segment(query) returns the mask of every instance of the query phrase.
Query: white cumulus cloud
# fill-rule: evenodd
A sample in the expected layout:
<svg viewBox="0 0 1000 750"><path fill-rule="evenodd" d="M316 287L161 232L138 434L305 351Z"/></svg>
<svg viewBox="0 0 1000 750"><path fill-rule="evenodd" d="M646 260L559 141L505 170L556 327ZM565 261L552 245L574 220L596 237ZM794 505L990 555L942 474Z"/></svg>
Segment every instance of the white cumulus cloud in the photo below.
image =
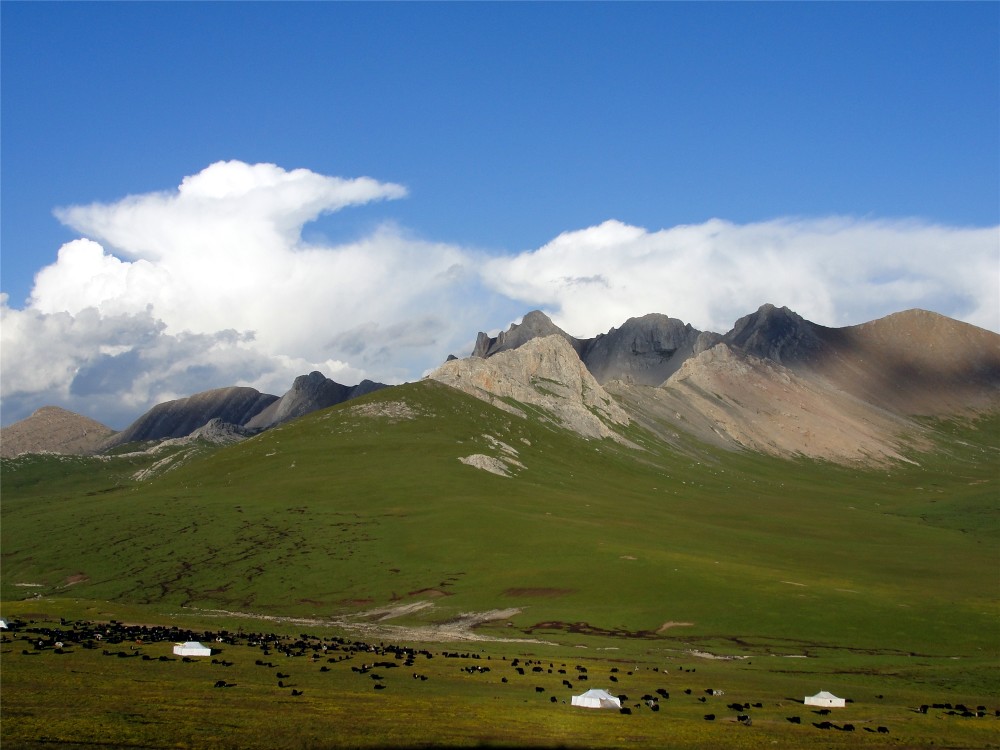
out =
<svg viewBox="0 0 1000 750"><path fill-rule="evenodd" d="M883 221L845 218L785 219L740 225L720 220L653 231L615 221L565 232L534 251L489 257L469 249L418 237L388 220L358 239L337 244L303 240L302 227L324 214L407 195L404 187L367 178L346 179L320 175L307 170L232 161L213 164L169 191L127 197L117 202L57 209L57 217L82 235L60 248L56 262L38 271L27 307L17 310L0 294L0 394L5 425L46 404L57 404L121 428L158 402L226 385L248 385L281 396L296 376L317 370L348 386L367 378L389 383L416 379L450 354L467 355L479 330L497 331L533 308L542 308L573 336L592 336L648 312L666 313L704 330L727 331L735 320L767 302L785 306L818 323L836 326L858 323L909 307L923 307L994 330L1000 329L998 228L959 228L914 221Z"/></svg>
<svg viewBox="0 0 1000 750"><path fill-rule="evenodd" d="M454 343L466 341L463 297L478 290L474 255L450 245L419 240L388 222L355 242L329 246L302 241L302 226L322 214L381 199L404 197L404 187L367 178L343 179L323 176L303 169L288 171L274 165L219 162L184 180L176 190L129 197L117 202L57 209L59 219L85 236L61 247L56 262L38 272L27 309L15 310L3 299L3 399L5 423L22 417L44 403L57 403L122 426L156 403L215 387L243 384L281 395L296 376L317 369L342 383L353 384L365 377L394 383L412 377L444 360Z"/></svg>
<svg viewBox="0 0 1000 750"><path fill-rule="evenodd" d="M828 326L852 325L915 306L930 309L993 330L1000 330L1000 235L997 228L954 228L913 221L879 221L844 218L786 219L740 225L720 220L653 231L613 221L560 235L539 249L511 257L492 257L483 273L499 292L550 312L555 322L572 334L588 337L620 324L629 317L659 311L703 329L725 333L735 320L767 302L789 307L807 319Z"/></svg>

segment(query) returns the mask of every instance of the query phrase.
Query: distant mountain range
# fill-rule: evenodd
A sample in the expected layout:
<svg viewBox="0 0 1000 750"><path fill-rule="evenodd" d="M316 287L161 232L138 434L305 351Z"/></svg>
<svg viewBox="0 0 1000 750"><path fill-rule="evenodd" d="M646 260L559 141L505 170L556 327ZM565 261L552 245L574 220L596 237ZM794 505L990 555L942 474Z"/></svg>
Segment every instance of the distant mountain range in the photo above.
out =
<svg viewBox="0 0 1000 750"><path fill-rule="evenodd" d="M81 415L56 407L43 407L26 419L0 430L0 455L8 457L26 453L46 452L84 455L105 452L127 444L157 442L164 440L193 437L214 442L231 442L234 437L246 437L316 410L329 407L388 386L366 380L353 387L342 385L315 371L296 378L288 392L280 397L262 393L250 387L225 387L158 404L119 432Z"/></svg>
<svg viewBox="0 0 1000 750"><path fill-rule="evenodd" d="M1000 335L928 311L910 310L857 326L830 328L811 323L788 309L766 305L737 321L727 334L700 331L681 321L656 313L632 319L592 339L577 339L558 328L544 313L535 310L494 338L480 332L471 357L450 359L429 376L516 414L532 407L556 425L589 437L632 442L627 426L636 424L669 443L680 446L691 438L723 447L846 462L899 460L905 447L921 447L924 432L918 417L969 415L1000 410ZM65 410L47 407L0 432L0 453L6 457L26 452L97 453L130 444L190 437L228 442L388 386L368 381L349 388L315 372L298 378L281 398L244 387L220 388L157 405L120 433Z"/></svg>

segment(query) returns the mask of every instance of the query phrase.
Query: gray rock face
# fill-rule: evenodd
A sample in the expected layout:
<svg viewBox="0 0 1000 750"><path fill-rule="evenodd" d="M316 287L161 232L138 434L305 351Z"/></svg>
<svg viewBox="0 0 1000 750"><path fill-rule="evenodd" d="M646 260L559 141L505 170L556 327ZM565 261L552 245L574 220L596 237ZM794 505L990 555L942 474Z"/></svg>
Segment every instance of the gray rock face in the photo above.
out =
<svg viewBox="0 0 1000 750"><path fill-rule="evenodd" d="M552 417L552 421L585 437L621 439L608 425L627 425L631 420L586 369L572 345L562 336L556 334L545 337L531 339L518 348L501 352L486 359L474 357L447 362L428 376L520 416L525 413L503 400L509 398L527 405L539 406Z"/></svg>
<svg viewBox="0 0 1000 750"><path fill-rule="evenodd" d="M740 318L722 339L730 347L759 358L767 359L790 366L810 361L820 354L824 346L821 333L825 328L809 322L786 307L778 308L770 304L765 304L754 313Z"/></svg>
<svg viewBox="0 0 1000 750"><path fill-rule="evenodd" d="M235 425L245 425L249 420L276 400L276 396L261 393L255 389L247 387L228 387L207 391L185 398L158 404L124 430L112 437L103 448L107 449L131 442L183 437L189 435L213 419L218 419Z"/></svg>
<svg viewBox="0 0 1000 750"><path fill-rule="evenodd" d="M246 422L247 429L260 430L288 421L319 409L326 408L386 387L384 384L366 380L353 387L340 384L324 376L317 370L308 375L298 376L287 393Z"/></svg>
<svg viewBox="0 0 1000 750"><path fill-rule="evenodd" d="M566 340L578 354L581 350L581 342L560 329L541 311L536 310L528 313L524 316L521 324L512 324L506 332L501 332L495 339L482 332L478 334L477 341L471 356L483 358L489 357L500 352L518 348L533 339L554 335L558 335Z"/></svg>
<svg viewBox="0 0 1000 750"><path fill-rule="evenodd" d="M651 314L638 318L630 318L620 327L583 342L581 359L600 384L619 379L643 385L659 385L679 369L684 361L695 354L699 340L704 334L679 320L660 314Z"/></svg>
<svg viewBox="0 0 1000 750"><path fill-rule="evenodd" d="M627 320L622 326L590 339L577 339L558 328L544 313L536 310L526 314L521 324L514 324L506 331L493 338L484 333L479 333L472 356L484 358L519 347L533 339L557 334L568 341L595 379L602 384L617 379L644 385L659 385L679 369L686 359L715 345L722 337L718 334L700 331L681 321L661 314L651 314Z"/></svg>
<svg viewBox="0 0 1000 750"><path fill-rule="evenodd" d="M225 422L221 419L215 418L193 432L188 437L194 440L201 440L212 443L223 445L239 442L253 435L254 431L241 426Z"/></svg>

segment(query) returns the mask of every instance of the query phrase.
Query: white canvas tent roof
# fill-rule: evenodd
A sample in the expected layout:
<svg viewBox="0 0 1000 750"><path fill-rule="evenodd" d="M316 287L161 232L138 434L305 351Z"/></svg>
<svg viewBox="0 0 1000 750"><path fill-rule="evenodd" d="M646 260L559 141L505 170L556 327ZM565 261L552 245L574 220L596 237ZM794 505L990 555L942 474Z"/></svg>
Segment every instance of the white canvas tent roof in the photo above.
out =
<svg viewBox="0 0 1000 750"><path fill-rule="evenodd" d="M591 689L578 696L573 696L570 705L591 708L605 708L620 709L621 705L620 700L603 689Z"/></svg>
<svg viewBox="0 0 1000 750"><path fill-rule="evenodd" d="M188 656L211 656L211 648L203 645L199 642L186 642L182 644L176 644L173 648L173 653L177 655Z"/></svg>
<svg viewBox="0 0 1000 750"><path fill-rule="evenodd" d="M838 697L826 691L821 691L813 696L807 696L804 700L804 705L809 705L827 707L846 707L846 699Z"/></svg>

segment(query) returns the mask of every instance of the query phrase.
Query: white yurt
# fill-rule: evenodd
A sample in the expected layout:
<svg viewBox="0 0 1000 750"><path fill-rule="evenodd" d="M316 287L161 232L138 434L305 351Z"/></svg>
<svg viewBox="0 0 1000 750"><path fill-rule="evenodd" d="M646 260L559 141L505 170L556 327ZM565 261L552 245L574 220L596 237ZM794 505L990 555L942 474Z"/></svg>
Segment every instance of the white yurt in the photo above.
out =
<svg viewBox="0 0 1000 750"><path fill-rule="evenodd" d="M591 689L580 695L572 697L571 705L590 708L601 708L620 709L621 705L620 700L603 689Z"/></svg>
<svg viewBox="0 0 1000 750"><path fill-rule="evenodd" d="M173 648L173 654L183 656L211 656L211 648L203 645L199 642L186 642L181 644L176 644Z"/></svg>
<svg viewBox="0 0 1000 750"><path fill-rule="evenodd" d="M838 697L826 691L821 691L813 696L808 696L804 698L804 705L826 707L846 707L846 699Z"/></svg>

